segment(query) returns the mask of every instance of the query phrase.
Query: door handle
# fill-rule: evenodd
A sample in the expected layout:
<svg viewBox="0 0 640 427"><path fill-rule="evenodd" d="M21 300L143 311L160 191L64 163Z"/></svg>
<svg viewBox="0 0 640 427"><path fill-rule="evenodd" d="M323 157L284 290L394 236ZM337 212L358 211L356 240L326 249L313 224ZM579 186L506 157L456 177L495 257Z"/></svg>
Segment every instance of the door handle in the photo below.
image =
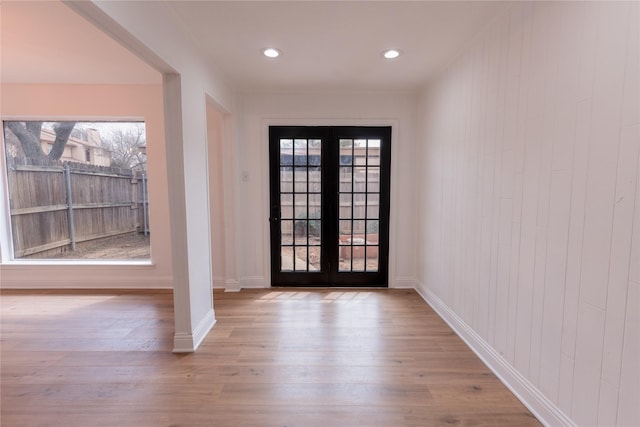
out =
<svg viewBox="0 0 640 427"><path fill-rule="evenodd" d="M275 222L279 221L279 218L277 217L270 217L269 220L271 222Z"/></svg>

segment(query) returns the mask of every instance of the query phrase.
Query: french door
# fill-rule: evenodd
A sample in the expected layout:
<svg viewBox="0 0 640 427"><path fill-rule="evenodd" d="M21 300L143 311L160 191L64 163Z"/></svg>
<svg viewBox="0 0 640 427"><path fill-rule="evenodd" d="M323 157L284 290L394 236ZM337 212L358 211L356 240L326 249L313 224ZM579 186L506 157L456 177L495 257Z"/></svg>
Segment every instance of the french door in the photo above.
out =
<svg viewBox="0 0 640 427"><path fill-rule="evenodd" d="M347 286L386 287L388 283L388 250L391 132L391 127L293 127L273 126L269 128L270 171L271 277L273 286Z"/></svg>

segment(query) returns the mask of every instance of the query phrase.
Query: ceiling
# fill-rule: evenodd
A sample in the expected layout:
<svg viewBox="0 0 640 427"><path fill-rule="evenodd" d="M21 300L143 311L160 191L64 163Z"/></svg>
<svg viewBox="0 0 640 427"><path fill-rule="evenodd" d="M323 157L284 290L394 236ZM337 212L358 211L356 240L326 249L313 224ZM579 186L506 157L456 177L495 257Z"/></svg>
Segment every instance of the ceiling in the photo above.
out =
<svg viewBox="0 0 640 427"><path fill-rule="evenodd" d="M296 89L414 89L452 60L461 50L463 46L505 6L505 2L411 1L263 1L251 2L239 1L209 2L173 1L168 4L181 22L183 28L218 67L234 78L240 87L251 89L261 88ZM282 56L274 61L260 56L260 49L271 46L282 50ZM399 48L404 53L393 61L383 59L382 51L389 48Z"/></svg>
<svg viewBox="0 0 640 427"><path fill-rule="evenodd" d="M472 38L497 14L509 5L503 2L463 1L326 1L182 1L148 2L146 7L164 7L172 14L181 29L204 55L241 90L415 90L451 61ZM98 30L59 1L35 2L18 2L2 0L1 5L1 76L3 82L92 83L158 83L161 79L158 73ZM270 59L261 56L261 48L275 46L283 52L280 58ZM402 49L402 55L394 60L383 60L382 51L388 48Z"/></svg>
<svg viewBox="0 0 640 427"><path fill-rule="evenodd" d="M64 83L95 84L128 83L132 84L161 83L161 75L156 71L95 27L68 7L59 1L14 1L0 0L0 70L2 82L15 83Z"/></svg>

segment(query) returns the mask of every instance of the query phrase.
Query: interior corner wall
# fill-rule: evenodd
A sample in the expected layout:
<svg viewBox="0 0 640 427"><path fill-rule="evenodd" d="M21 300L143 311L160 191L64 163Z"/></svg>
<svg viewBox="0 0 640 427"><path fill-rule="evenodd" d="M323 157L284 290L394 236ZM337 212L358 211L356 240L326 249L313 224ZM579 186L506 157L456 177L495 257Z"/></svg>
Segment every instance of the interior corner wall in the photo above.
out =
<svg viewBox="0 0 640 427"><path fill-rule="evenodd" d="M223 117L221 113L211 106L207 105L207 134L208 156L209 180L211 235L211 249L213 280L213 288L224 288L226 276L225 220L224 207L224 185L223 132Z"/></svg>
<svg viewBox="0 0 640 427"><path fill-rule="evenodd" d="M547 424L607 425L640 425L640 347L640 187L638 179L640 145L639 80L639 4L635 2L517 2L486 29L446 71L423 92L420 101L418 162L424 166L419 177L419 291Z"/></svg>
<svg viewBox="0 0 640 427"><path fill-rule="evenodd" d="M244 254L238 261L240 287L270 287L269 199L268 125L316 126L320 125L365 126L393 125L391 171L390 257L389 286L394 287L413 287L415 282L415 256L414 252L415 234L415 216L413 168L416 96L408 93L332 92L311 91L290 93L249 93L241 95L240 108L241 113L237 129L238 181L237 193L238 253Z"/></svg>
<svg viewBox="0 0 640 427"><path fill-rule="evenodd" d="M81 85L59 84L2 84L1 99L3 117L18 118L67 118L94 120L114 118L123 119L143 119L146 125L148 168L152 265L70 265L63 263L56 265L36 265L25 263L0 265L3 288L172 288L171 245L169 230L166 161L162 87L158 85ZM0 181L4 181L7 172L2 169Z"/></svg>

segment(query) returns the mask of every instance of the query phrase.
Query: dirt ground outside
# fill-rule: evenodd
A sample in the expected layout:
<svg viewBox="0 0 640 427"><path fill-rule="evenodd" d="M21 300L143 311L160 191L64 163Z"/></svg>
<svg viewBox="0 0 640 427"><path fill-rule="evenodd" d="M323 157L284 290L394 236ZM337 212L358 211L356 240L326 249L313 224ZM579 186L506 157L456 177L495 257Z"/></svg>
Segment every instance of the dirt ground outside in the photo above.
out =
<svg viewBox="0 0 640 427"><path fill-rule="evenodd" d="M76 251L67 251L50 259L81 259L86 260L90 259L109 260L139 260L150 259L150 236L136 233L134 233L78 244Z"/></svg>
<svg viewBox="0 0 640 427"><path fill-rule="evenodd" d="M295 249L291 246L281 246L281 271L320 271L320 246L312 246L308 248L308 253L309 263L307 264L307 247L296 247L295 260L295 268L292 255ZM365 268L365 260L361 257L356 257L352 260L349 258L339 258L339 271L343 272L356 271L363 271L374 272L379 270L377 253L375 257L368 257ZM310 241L311 245L315 243L319 244L319 241Z"/></svg>

